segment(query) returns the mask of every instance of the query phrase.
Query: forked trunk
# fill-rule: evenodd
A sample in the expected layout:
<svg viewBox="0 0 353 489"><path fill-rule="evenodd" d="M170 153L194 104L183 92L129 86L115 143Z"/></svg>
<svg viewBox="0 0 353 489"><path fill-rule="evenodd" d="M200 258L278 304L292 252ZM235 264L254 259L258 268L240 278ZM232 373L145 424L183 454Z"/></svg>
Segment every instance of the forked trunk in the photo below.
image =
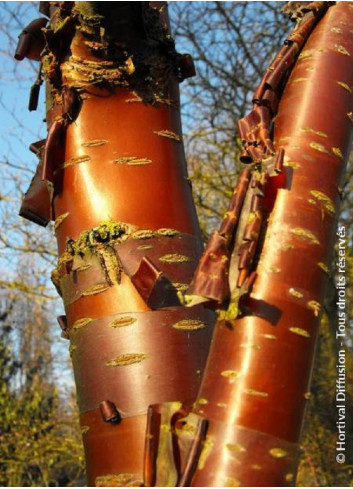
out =
<svg viewBox="0 0 353 489"><path fill-rule="evenodd" d="M321 309L334 237L342 178L352 136L353 65L352 2L293 2L292 14L299 22L256 90L253 111L238 124L245 149L240 159L251 166L242 172L221 228L213 235L193 277L201 247L198 228L185 166L179 114L178 80L192 73L190 57L177 55L167 29L164 7L138 2L61 2L50 5L50 27L40 41L41 21L28 27L37 49L22 38L17 56L38 57L38 46L44 39L43 72L48 82L48 140L32 147L43 158L22 208L22 214L44 225L53 216L61 256L53 277L65 303L66 317L60 318L64 336L70 338L90 484L165 486L282 486L294 484L303 413L309 397L309 383ZM208 351L213 308L220 311L202 384L198 390ZM39 77L30 103L34 108Z"/></svg>

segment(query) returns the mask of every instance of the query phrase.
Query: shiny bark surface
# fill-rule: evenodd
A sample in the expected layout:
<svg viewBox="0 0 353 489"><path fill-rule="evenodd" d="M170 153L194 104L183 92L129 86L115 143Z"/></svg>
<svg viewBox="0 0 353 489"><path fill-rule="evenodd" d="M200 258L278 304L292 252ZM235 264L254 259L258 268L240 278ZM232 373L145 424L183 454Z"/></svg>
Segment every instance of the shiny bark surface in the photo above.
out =
<svg viewBox="0 0 353 489"><path fill-rule="evenodd" d="M257 273L251 294L243 297L241 312L236 320L228 318L219 320L216 327L205 373L194 412L207 419L209 424L203 447L192 482L193 486L256 485L280 486L294 484L297 452L305 406L310 397L309 386L320 314L324 297L340 199L340 187L352 137L353 36L351 30L353 11L349 2L339 2L329 8L302 49L282 95L274 124L274 150L284 149L284 178L277 188L273 208L268 214L268 223L263 228L264 238L258 258L249 269Z"/></svg>
<svg viewBox="0 0 353 489"><path fill-rule="evenodd" d="M159 2L60 2L56 5L43 1L42 12L50 17L50 26L39 35L44 22L35 20L24 32L15 57L37 59L42 48L43 73L47 81L48 139L33 146L41 160L20 213L42 225L54 218L60 257L52 278L64 302L66 315L59 318L64 337L70 339L90 486L285 486L294 484L303 414L309 397L310 375L333 241L343 175L352 137L353 65L352 7L350 2L293 2L289 8L299 23L267 71L254 95L252 112L238 123L243 144L242 163L250 165L242 172L220 229L214 233L202 258L199 232L185 165L180 122L178 81L193 73L190 57L177 55L169 35L165 7ZM214 308L219 313L205 372ZM30 106L35 107L35 88Z"/></svg>
<svg viewBox="0 0 353 489"><path fill-rule="evenodd" d="M48 138L39 148L40 165L22 208L22 215L44 225L53 218L60 258L52 279L63 299L66 315L59 318L64 337L69 339L77 389L89 485L106 486L142 485L143 458L148 405L176 400L191 406L197 393L207 356L214 316L201 305L189 310L181 306L180 294L188 287L202 249L198 224L186 168L181 129L178 82L194 72L190 56L177 54L168 31L168 16L164 2L68 2L44 3L42 10L51 19L41 38L43 72L47 85ZM24 38L17 56L29 51Z"/></svg>

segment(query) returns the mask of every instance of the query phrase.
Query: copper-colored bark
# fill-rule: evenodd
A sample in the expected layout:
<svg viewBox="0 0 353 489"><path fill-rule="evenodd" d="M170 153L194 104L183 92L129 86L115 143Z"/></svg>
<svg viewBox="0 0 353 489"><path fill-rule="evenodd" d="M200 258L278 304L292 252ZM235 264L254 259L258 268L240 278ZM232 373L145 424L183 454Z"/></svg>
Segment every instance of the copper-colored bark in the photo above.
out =
<svg viewBox="0 0 353 489"><path fill-rule="evenodd" d="M59 317L63 336L70 339L86 458L89 485L141 485L143 477L143 457L147 410L149 405L177 399L189 406L195 399L208 351L213 315L201 306L186 311L180 301L180 294L188 287L202 249L199 230L186 169L181 130L178 82L194 73L191 57L177 54L167 29L167 16L163 4L151 5L140 2L61 2L46 5L45 11L50 17L50 27L44 31L43 73L47 81L48 137L40 155L42 162L24 203L22 214L44 225L53 217L59 250L58 268L53 272L53 280L64 301L66 317Z"/></svg>
<svg viewBox="0 0 353 489"><path fill-rule="evenodd" d="M283 93L274 125L274 150L284 149L285 181L278 187L273 208L269 215L258 263L249 267L258 274L251 295L242 299L242 312L236 320L218 320L205 373L194 411L208 421L208 430L192 481L192 486L221 486L228 485L251 486L278 486L294 484L297 452L305 406L309 398L309 384L321 307L323 301L339 203L339 191L352 137L351 109L352 105L353 67L352 6L344 1L329 8L302 50ZM260 134L265 143L262 147L256 144L249 154L260 163L259 152L267 153L268 145ZM239 248L235 247L229 273L234 273Z"/></svg>
<svg viewBox="0 0 353 489"><path fill-rule="evenodd" d="M253 111L239 123L244 150L240 160L252 166L243 172L221 227L212 237L185 298L190 309L184 307L183 293L188 289L200 255L200 239L186 171L182 144L177 81L194 73L190 57L177 55L166 34L166 13L159 17L145 2L116 2L117 15L109 19L103 2L60 2L56 5L43 2L42 11L51 15L51 27L40 36L42 22L35 22L22 39L16 56L36 58L44 40L43 72L48 82L48 139L38 152L42 160L24 203L21 214L43 225L54 218L60 258L52 279L63 297L66 314L59 319L64 337L69 338L76 379L89 483L101 486L132 486L141 484L159 486L280 486L293 484L302 420L309 393L309 380L339 201L339 190L352 136L351 112L353 77L352 6L347 2L298 2L292 10L301 20L255 91ZM221 309L200 391L196 395L207 354L213 315L202 304ZM111 23L117 22L115 36L104 39ZM99 22L101 13L107 22L102 31Z"/></svg>

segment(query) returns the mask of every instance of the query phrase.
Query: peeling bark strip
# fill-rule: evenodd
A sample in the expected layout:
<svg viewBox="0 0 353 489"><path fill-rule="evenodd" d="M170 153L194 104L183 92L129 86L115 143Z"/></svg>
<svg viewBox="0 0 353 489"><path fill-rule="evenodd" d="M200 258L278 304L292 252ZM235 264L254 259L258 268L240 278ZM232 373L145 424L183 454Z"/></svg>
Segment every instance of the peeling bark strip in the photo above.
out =
<svg viewBox="0 0 353 489"><path fill-rule="evenodd" d="M22 215L44 225L52 218L55 222L59 253L58 267L53 273L53 281L64 300L66 317L59 318L64 337L69 338L80 409L89 485L140 486L142 481L144 438L148 406L171 399L190 405L195 399L208 352L214 315L200 306L188 311L181 306L181 291L188 287L201 251L201 239L190 189L185 177L187 173L181 135L178 82L193 74L191 56L177 54L169 32L166 5L142 2L47 2L45 7L51 22L47 27L45 19L30 26L28 33L36 29L37 46L26 54L41 60L40 80L44 76L47 84L48 139L35 148L42 160L23 207ZM22 39L17 58L25 56Z"/></svg>
<svg viewBox="0 0 353 489"><path fill-rule="evenodd" d="M230 302L220 300L218 305L224 309L219 315L200 391L192 412L208 423L201 453L188 455L182 444L183 434L178 435L182 461L186 457L193 470L187 486L287 486L295 483L298 447L305 405L311 395L308 391L322 300L324 295L339 203L338 189L341 185L352 136L352 124L347 114L352 108L353 64L353 37L352 32L353 10L349 2L292 2L292 15L299 18L299 24L267 72L254 96L254 110L239 123L244 147L243 162L253 163L251 181L246 193L235 232L229 270ZM252 189L258 187L258 170L268 174L267 159L283 150L284 171L277 177L270 176L258 195L251 196ZM256 273L252 292L242 293L242 281L249 272ZM193 280L192 289L209 299L216 297L204 294L199 269ZM212 263L213 237L200 262ZM270 138L270 121L273 114L277 116L274 122L274 140ZM239 446L245 449L232 456L228 446ZM269 105L275 94L280 99L278 108ZM288 69L293 69L282 93L280 86L289 74ZM259 209L263 216L262 225L256 225ZM218 254L213 270L222 263ZM240 295L240 308L236 302ZM227 277L218 273L217 278Z"/></svg>

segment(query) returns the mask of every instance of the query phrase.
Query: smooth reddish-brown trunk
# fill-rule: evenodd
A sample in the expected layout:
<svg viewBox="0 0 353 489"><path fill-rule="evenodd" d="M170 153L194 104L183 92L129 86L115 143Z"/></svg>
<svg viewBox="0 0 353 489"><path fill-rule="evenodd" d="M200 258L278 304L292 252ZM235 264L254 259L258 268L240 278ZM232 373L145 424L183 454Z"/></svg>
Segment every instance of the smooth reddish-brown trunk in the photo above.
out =
<svg viewBox="0 0 353 489"><path fill-rule="evenodd" d="M238 235L230 266L230 279L241 285L243 270L246 276L256 273L251 294L243 296L240 307L242 311L235 320L231 320L232 308L217 323L206 368L194 412L208 420L208 427L191 485L196 486L277 486L290 485L294 483L303 415L309 398L310 378L321 309L324 298L340 198L340 187L352 137L353 38L351 29L353 18L352 4L339 2L328 9L303 48L283 92L274 122L274 151L284 151L284 178L280 176L261 187L264 192L263 217L262 234L252 263L247 267L240 264ZM259 163L257 151L266 154L270 145L260 139L259 147L249 138L245 146L255 163ZM266 209L276 186L278 186L272 210ZM193 292L200 295L195 279ZM249 241L245 231L243 246ZM271 81L267 81L267 88L271 88ZM259 102L255 97L255 111ZM264 92L260 85L258 93Z"/></svg>
<svg viewBox="0 0 353 489"><path fill-rule="evenodd" d="M62 2L59 7L50 6L50 27L45 33L46 48L42 57L44 75L47 81L48 139L37 148L42 158L41 171L32 183L32 194L28 194L21 213L39 222L54 219L59 251L59 262L52 278L63 298L66 316L60 318L64 336L70 340L87 467L89 485L140 485L142 481L147 409L149 405L177 400L190 406L195 398L208 352L213 315L201 306L188 310L181 305L179 294L188 287L202 249L198 225L186 169L181 130L178 80L192 73L190 57L177 55L168 33L167 16L161 5L152 6L147 3ZM46 206L51 192L51 207Z"/></svg>
<svg viewBox="0 0 353 489"><path fill-rule="evenodd" d="M64 2L50 7L51 27L44 35L43 71L48 81L48 139L32 147L43 158L20 213L43 225L53 217L59 246L59 264L52 277L65 303L66 317L60 317L64 337L70 338L90 485L199 486L287 486L294 482L302 421L309 394L309 382L336 221L342 177L352 134L353 39L351 29L353 11L350 3L298 2L297 15L303 18L271 66L254 95L254 110L239 123L244 149L241 160L252 165L242 173L221 228L212 237L185 297L200 255L200 238L185 165L181 134L177 79L191 73L190 58L176 55L162 19L144 2L118 2L105 11L106 2ZM211 307L220 311L202 384L199 390L210 338ZM31 50L23 38L17 56L38 57L38 35ZM38 32L43 22L38 22L28 30Z"/></svg>

